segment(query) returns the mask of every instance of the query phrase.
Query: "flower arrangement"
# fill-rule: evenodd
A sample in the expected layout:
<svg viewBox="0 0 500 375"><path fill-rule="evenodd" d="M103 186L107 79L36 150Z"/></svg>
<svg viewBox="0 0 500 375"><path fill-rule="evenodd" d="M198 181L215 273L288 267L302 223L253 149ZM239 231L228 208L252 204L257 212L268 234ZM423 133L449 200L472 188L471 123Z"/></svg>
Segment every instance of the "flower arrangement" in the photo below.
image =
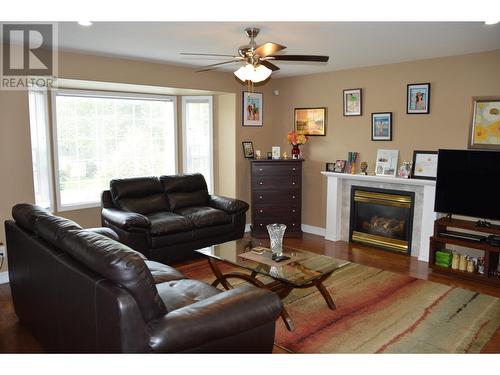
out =
<svg viewBox="0 0 500 375"><path fill-rule="evenodd" d="M308 138L307 136L303 134L299 134L295 131L290 131L287 136L287 139L293 146L305 144L308 140Z"/></svg>

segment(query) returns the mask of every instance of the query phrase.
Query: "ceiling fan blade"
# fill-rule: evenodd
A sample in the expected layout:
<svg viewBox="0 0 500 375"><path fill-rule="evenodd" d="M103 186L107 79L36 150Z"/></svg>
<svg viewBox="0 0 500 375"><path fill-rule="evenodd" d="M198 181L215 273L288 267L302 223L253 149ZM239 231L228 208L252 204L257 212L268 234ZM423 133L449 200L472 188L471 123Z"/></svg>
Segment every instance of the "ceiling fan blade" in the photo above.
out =
<svg viewBox="0 0 500 375"><path fill-rule="evenodd" d="M255 54L256 54L261 57L265 57L271 55L272 55L286 48L286 46L271 42L267 42L259 46L254 50Z"/></svg>
<svg viewBox="0 0 500 375"><path fill-rule="evenodd" d="M197 72L201 72L208 71L214 69L219 66L222 65L226 64L235 63L239 62L239 60L231 60L223 62L222 62L209 65L203 67L203 69L195 71Z"/></svg>
<svg viewBox="0 0 500 375"><path fill-rule="evenodd" d="M227 54L219 54L201 53L180 53L180 55L191 56L209 56L226 57L238 57L238 56Z"/></svg>
<svg viewBox="0 0 500 375"><path fill-rule="evenodd" d="M261 59L260 64L263 65L273 71L281 70L280 69L280 68L274 64L270 63L272 62L266 61L264 60L263 62Z"/></svg>
<svg viewBox="0 0 500 375"><path fill-rule="evenodd" d="M329 58L329 56L310 55L277 55L273 56L269 56L265 58L271 60L290 61L295 61L316 62L328 62Z"/></svg>

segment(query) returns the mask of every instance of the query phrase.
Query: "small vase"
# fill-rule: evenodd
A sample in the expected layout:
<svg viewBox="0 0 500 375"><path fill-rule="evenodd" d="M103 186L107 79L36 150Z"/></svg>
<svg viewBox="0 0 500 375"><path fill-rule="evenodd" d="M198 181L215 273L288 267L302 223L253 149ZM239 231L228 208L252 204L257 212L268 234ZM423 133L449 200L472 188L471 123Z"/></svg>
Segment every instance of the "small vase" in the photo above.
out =
<svg viewBox="0 0 500 375"><path fill-rule="evenodd" d="M276 223L267 225L267 229L269 233L270 239L270 245L272 254L282 255L283 251L282 247L283 239L284 234L286 229L286 224L281 224Z"/></svg>
<svg viewBox="0 0 500 375"><path fill-rule="evenodd" d="M298 144L297 145L293 145L292 143L292 148L291 152L292 156L292 159L300 159L300 148Z"/></svg>

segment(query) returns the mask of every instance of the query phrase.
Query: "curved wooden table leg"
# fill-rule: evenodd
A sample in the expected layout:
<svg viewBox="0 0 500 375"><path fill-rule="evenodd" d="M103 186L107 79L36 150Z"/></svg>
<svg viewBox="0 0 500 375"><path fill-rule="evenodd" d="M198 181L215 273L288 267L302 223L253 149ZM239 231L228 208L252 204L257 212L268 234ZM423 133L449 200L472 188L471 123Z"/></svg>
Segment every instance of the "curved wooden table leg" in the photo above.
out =
<svg viewBox="0 0 500 375"><path fill-rule="evenodd" d="M283 306L281 313L281 317L287 329L288 330L292 332L295 328L292 320L285 307Z"/></svg>
<svg viewBox="0 0 500 375"><path fill-rule="evenodd" d="M328 306L331 310L335 310L336 306L330 294L325 287L322 282L324 280L319 279L314 281L314 283L317 288L325 300Z"/></svg>
<svg viewBox="0 0 500 375"><path fill-rule="evenodd" d="M216 286L219 283L227 290L233 289L232 285L229 283L223 275L218 266L216 260L210 257L206 258L208 259L209 265L213 272L216 277L216 279L212 284L212 286Z"/></svg>

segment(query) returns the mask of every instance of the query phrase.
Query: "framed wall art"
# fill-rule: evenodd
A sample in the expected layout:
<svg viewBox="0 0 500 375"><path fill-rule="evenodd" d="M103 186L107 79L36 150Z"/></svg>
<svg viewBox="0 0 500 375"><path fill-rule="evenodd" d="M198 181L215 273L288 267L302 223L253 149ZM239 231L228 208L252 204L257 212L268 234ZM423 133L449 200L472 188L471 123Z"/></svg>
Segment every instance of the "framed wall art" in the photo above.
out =
<svg viewBox="0 0 500 375"><path fill-rule="evenodd" d="M372 128L371 137L372 141L392 141L392 112L381 112L379 113L372 113Z"/></svg>
<svg viewBox="0 0 500 375"><path fill-rule="evenodd" d="M407 84L407 114L430 114L430 93L431 83L418 83L416 84Z"/></svg>
<svg viewBox="0 0 500 375"><path fill-rule="evenodd" d="M294 121L295 131L300 134L303 134L309 136L325 136L326 122L326 107L322 107L318 108L294 108Z"/></svg>
<svg viewBox="0 0 500 375"><path fill-rule="evenodd" d="M391 150L379 149L377 152L377 156L375 170L375 175L380 176L395 177L397 169L398 162L399 150Z"/></svg>
<svg viewBox="0 0 500 375"><path fill-rule="evenodd" d="M437 175L438 151L423 151L417 150L413 152L412 174L411 172L412 178L418 179L422 179L435 180Z"/></svg>
<svg viewBox="0 0 500 375"><path fill-rule="evenodd" d="M255 92L243 92L242 116L243 126L263 127L263 94Z"/></svg>
<svg viewBox="0 0 500 375"><path fill-rule="evenodd" d="M325 171L330 172L334 172L335 167L335 163L331 163L327 162L326 164Z"/></svg>
<svg viewBox="0 0 500 375"><path fill-rule="evenodd" d="M337 160L335 163L334 167L333 172L340 173L344 173L347 161L345 160Z"/></svg>
<svg viewBox="0 0 500 375"><path fill-rule="evenodd" d="M472 117L469 136L469 148L478 149L487 149L500 150L500 96L496 97L474 97L473 102Z"/></svg>
<svg viewBox="0 0 500 375"><path fill-rule="evenodd" d="M347 117L350 116L362 116L362 89L358 89L348 89L343 91L343 115Z"/></svg>
<svg viewBox="0 0 500 375"><path fill-rule="evenodd" d="M253 159L254 157L254 152L253 143L250 141L244 141L242 143L244 155L245 158L249 159Z"/></svg>

